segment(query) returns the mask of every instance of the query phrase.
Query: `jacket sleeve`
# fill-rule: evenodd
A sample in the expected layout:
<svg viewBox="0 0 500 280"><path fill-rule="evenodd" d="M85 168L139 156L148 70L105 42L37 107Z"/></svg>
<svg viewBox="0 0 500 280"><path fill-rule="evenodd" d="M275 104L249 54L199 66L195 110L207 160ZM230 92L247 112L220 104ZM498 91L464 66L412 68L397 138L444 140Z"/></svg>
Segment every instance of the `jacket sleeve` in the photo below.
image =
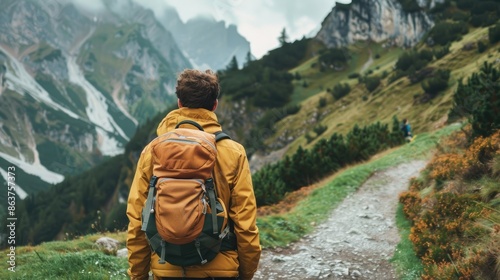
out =
<svg viewBox="0 0 500 280"><path fill-rule="evenodd" d="M238 244L237 246L239 262L239 273L242 280L252 279L252 278L258 267L261 251L258 228L256 224L257 208L248 161L245 153L243 149L243 154L240 156L237 173L234 179L234 187L231 192L231 205L230 214L231 218L234 223L234 229Z"/></svg>
<svg viewBox="0 0 500 280"><path fill-rule="evenodd" d="M151 157L147 146L141 154L137 166L135 175L129 193L127 209L127 214L129 222L127 238L128 260L129 266L128 273L131 279L137 279L139 280L148 279L148 275L150 268L151 250L145 236L145 234L141 229L141 213L147 197L149 180L152 174Z"/></svg>

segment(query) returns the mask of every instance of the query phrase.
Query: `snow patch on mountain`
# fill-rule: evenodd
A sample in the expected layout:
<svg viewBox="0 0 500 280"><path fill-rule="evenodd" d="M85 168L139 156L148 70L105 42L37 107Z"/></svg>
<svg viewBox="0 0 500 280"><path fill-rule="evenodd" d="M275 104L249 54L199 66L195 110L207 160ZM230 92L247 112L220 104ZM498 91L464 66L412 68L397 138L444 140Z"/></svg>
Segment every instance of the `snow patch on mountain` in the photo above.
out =
<svg viewBox="0 0 500 280"><path fill-rule="evenodd" d="M64 107L52 100L49 94L41 85L36 82L32 76L28 73L24 67L16 58L11 55L0 46L0 51L6 55L9 59L10 64L5 74L7 88L8 88L22 95L27 94L31 95L35 100L42 102L48 105L56 110L62 111L72 118L79 119L78 115Z"/></svg>
<svg viewBox="0 0 500 280"><path fill-rule="evenodd" d="M100 127L96 127L96 131L98 136L97 141L99 149L103 155L107 155L112 156L121 154L125 151L124 150L120 142L119 142L106 131Z"/></svg>
<svg viewBox="0 0 500 280"><path fill-rule="evenodd" d="M85 77L76 61L74 56L66 56L69 79L70 82L81 87L86 93L87 101L88 105L86 111L89 120L96 125L96 130L98 137L99 150L105 155L113 156L123 152L123 148L117 140L111 136L113 135L117 136L117 134L128 141L130 139L109 113L108 110L107 100L104 95L85 79Z"/></svg>
<svg viewBox="0 0 500 280"><path fill-rule="evenodd" d="M14 181L15 185L15 191L17 195L18 195L20 199L22 199L26 198L28 194L16 183ZM0 174L4 179L7 182L11 182L8 178L8 172L1 168L0 169Z"/></svg>
<svg viewBox="0 0 500 280"><path fill-rule="evenodd" d="M63 181L64 176L55 172L48 170L45 166L41 165L39 161L36 161L32 163L29 163L17 158L7 154L0 152L0 157L9 162L17 166L25 172L27 173L41 178L42 180L52 184L56 184Z"/></svg>

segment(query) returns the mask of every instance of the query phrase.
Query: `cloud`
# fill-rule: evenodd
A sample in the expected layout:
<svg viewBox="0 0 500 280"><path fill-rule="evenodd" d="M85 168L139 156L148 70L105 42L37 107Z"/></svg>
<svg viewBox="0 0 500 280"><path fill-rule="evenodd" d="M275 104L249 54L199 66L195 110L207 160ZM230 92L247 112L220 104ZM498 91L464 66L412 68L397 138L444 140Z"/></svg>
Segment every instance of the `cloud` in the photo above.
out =
<svg viewBox="0 0 500 280"><path fill-rule="evenodd" d="M299 0L292 1L288 0L198 0L181 1L177 0L131 0L154 11L158 17L162 16L167 7L175 7L182 21L186 21L197 16L208 16L220 21L224 21L228 24L235 24L242 35L250 41L252 54L259 59L269 51L279 46L278 37L284 27L291 41L300 39L304 36L314 36L323 20L335 5L335 1L329 0L309 0L305 1ZM108 0L69 0L77 5L86 9L96 11L104 7L103 2ZM342 3L350 3L352 0L337 0Z"/></svg>
<svg viewBox="0 0 500 280"><path fill-rule="evenodd" d="M71 2L75 4L75 6L86 9L86 10L91 11L100 11L104 9L105 9L105 5L103 4L102 0L71 0Z"/></svg>
<svg viewBox="0 0 500 280"><path fill-rule="evenodd" d="M252 52L256 57L260 57L265 54L270 50L279 47L278 37L284 27L291 42L300 39L304 36L309 35L315 31L319 30L322 21L335 5L331 0L316 0L300 1L278 0L254 0L241 2L239 6L233 6L232 13L236 15L236 23L241 34L251 41L251 48Z"/></svg>
<svg viewBox="0 0 500 280"><path fill-rule="evenodd" d="M171 0L150 0L146 1L137 1L137 2L146 6L151 4L148 2L160 2L176 8L176 9L180 16L181 20L185 22L190 19L200 15L205 16L212 16L215 11L214 6L214 2L218 2L218 0L191 0L187 1Z"/></svg>
<svg viewBox="0 0 500 280"><path fill-rule="evenodd" d="M308 35L315 34L320 27L322 21L334 6L335 1L329 0L309 0L305 1L275 0L191 0L187 1L171 0L133 0L138 3L152 9L159 17L163 12L166 5L175 7L180 17L184 22L199 15L209 16L219 21L223 20L228 24L235 24L242 35L250 41L252 53L259 59L270 50L279 47L278 37L283 28L285 28L290 40L296 40ZM348 3L352 0L342 0L337 2Z"/></svg>

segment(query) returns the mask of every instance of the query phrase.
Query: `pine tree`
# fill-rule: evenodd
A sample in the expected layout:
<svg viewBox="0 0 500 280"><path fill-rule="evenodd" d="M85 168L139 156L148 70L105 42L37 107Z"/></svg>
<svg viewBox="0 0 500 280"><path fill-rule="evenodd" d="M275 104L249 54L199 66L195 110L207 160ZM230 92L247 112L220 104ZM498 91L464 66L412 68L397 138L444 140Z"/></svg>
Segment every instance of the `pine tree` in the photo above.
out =
<svg viewBox="0 0 500 280"><path fill-rule="evenodd" d="M390 145L393 146L399 145L404 143L404 135L402 131L402 128L401 123L395 114L392 119L392 130L390 136Z"/></svg>
<svg viewBox="0 0 500 280"><path fill-rule="evenodd" d="M476 90L477 94L480 94L483 98L477 109L472 112L472 119L471 121L474 134L476 135L485 137L490 135L500 128L500 71L492 66L492 65L485 62L483 67L477 84L471 86Z"/></svg>
<svg viewBox="0 0 500 280"><path fill-rule="evenodd" d="M479 136L490 136L495 130L500 129L500 98L499 94L500 86L500 71L491 64L486 62L478 73L474 73L464 85L460 80L457 90L453 96L454 106L450 114L451 117L467 117L472 125L473 131L472 137Z"/></svg>
<svg viewBox="0 0 500 280"><path fill-rule="evenodd" d="M281 46L283 46L289 43L288 40L288 36L286 32L286 28L282 28L284 29L281 31L279 38L278 36L278 40Z"/></svg>
<svg viewBox="0 0 500 280"><path fill-rule="evenodd" d="M238 62L236 56L233 56L229 64L226 66L226 70L229 71L234 71L239 69Z"/></svg>
<svg viewBox="0 0 500 280"><path fill-rule="evenodd" d="M244 62L244 67L250 66L249 65L253 59L252 55L250 51L248 51L246 55L245 64Z"/></svg>

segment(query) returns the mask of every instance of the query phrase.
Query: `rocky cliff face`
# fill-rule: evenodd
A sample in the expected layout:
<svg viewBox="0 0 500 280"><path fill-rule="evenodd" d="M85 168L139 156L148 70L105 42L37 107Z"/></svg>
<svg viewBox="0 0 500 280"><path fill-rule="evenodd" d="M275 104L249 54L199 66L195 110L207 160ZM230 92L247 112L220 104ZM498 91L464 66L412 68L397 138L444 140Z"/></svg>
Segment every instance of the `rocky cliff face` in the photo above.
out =
<svg viewBox="0 0 500 280"><path fill-rule="evenodd" d="M66 1L50 0L41 2L29 1L7 1L2 2L2 9L0 21L0 26L3 32L0 35L0 42L4 45L17 49L22 46L26 47L35 45L39 43L44 42L57 48L64 49L69 49L74 42L89 31L93 22L91 18L86 17L79 12L74 5L62 4Z"/></svg>
<svg viewBox="0 0 500 280"><path fill-rule="evenodd" d="M154 46L161 54L165 58L172 62L176 68L183 67L188 63L184 55L177 55L183 52L181 47L172 34L171 30L165 28L160 21L157 20L153 11L145 8L130 0L110 0L104 2L107 6L108 10L114 14L117 22L126 22L130 24L140 24L144 27L143 32L143 36L149 39Z"/></svg>
<svg viewBox="0 0 500 280"><path fill-rule="evenodd" d="M445 0L416 0L419 6L424 9L431 9L435 7L436 7L437 4L441 4L445 2Z"/></svg>
<svg viewBox="0 0 500 280"><path fill-rule="evenodd" d="M406 47L414 46L421 38L433 25L433 21L424 10L433 7L438 3L444 2L444 0L420 0L417 2L423 10L411 13L406 13L398 0L353 0L351 4L337 4L323 22L320 30L315 37L321 41L328 47L336 47L345 46L357 41L363 41L370 40L376 42L385 42L396 45Z"/></svg>

